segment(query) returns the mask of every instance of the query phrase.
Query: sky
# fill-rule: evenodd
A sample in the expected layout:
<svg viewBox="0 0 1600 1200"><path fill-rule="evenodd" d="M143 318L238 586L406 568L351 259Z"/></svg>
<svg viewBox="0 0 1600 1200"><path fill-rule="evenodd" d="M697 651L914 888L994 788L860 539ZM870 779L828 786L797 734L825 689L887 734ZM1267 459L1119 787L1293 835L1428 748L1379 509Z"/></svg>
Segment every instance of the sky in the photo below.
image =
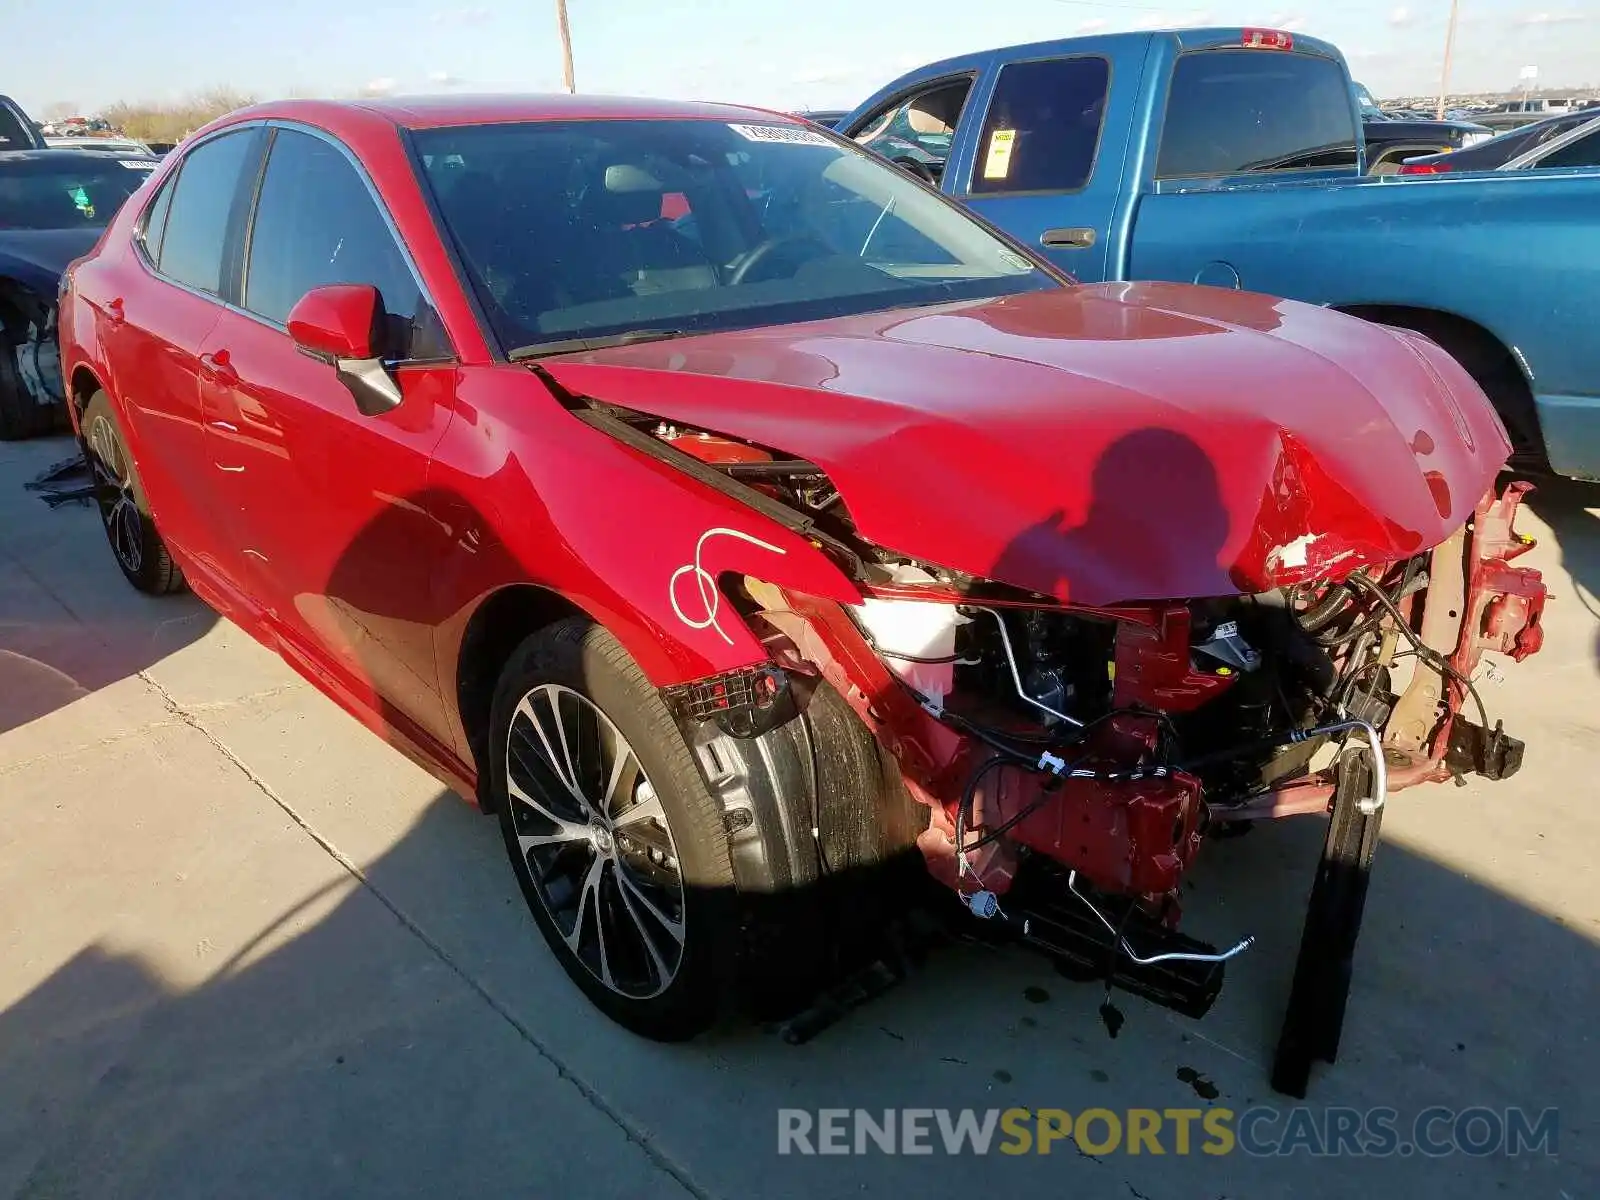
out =
<svg viewBox="0 0 1600 1200"><path fill-rule="evenodd" d="M721 100L784 108L851 108L904 71L939 58L998 45L1141 28L1207 24L1279 27L1330 39L1346 53L1354 75L1381 97L1430 93L1438 87L1450 0L1187 0L1194 8L1148 0L823 0L786 5L749 0L568 0L578 91ZM235 0L232 14L213 0L73 0L6 0L8 30L27 30L27 55L0 55L0 87L36 116L57 102L87 113L114 101L169 101L221 84L259 96L560 90L560 59L553 0ZM1600 0L1462 0L1452 91L1515 88L1525 67L1536 67L1541 86L1600 85Z"/></svg>

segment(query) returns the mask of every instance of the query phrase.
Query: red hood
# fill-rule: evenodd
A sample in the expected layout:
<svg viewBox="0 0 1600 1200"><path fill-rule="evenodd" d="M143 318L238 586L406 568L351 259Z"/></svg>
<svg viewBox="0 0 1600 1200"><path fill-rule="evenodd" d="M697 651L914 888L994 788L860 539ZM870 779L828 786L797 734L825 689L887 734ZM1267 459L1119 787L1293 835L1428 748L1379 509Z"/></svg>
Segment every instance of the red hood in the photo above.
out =
<svg viewBox="0 0 1600 1200"><path fill-rule="evenodd" d="M929 562L1084 604L1250 592L1408 556L1437 543L1465 521L1509 454L1509 442L1483 393L1453 360L1424 340L1308 305L1243 293L1165 284L1111 284L697 337L545 360L544 369L577 394L757 443L815 462L832 478L863 538Z"/></svg>

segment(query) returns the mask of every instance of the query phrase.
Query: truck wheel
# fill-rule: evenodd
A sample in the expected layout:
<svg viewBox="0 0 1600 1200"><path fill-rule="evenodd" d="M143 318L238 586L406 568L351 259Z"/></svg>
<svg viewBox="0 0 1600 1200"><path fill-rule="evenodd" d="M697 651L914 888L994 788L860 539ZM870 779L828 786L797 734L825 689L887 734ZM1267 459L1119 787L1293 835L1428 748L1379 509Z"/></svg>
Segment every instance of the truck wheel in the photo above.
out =
<svg viewBox="0 0 1600 1200"><path fill-rule="evenodd" d="M39 405L23 386L16 365L14 347L0 336L0 440L10 441L27 439L51 432L55 425L55 408Z"/></svg>
<svg viewBox="0 0 1600 1200"><path fill-rule="evenodd" d="M95 497L109 544L124 576L138 590L155 596L178 591L184 586L183 576L157 530L136 467L111 404L103 392L95 392L81 416L85 450L93 476Z"/></svg>
<svg viewBox="0 0 1600 1200"><path fill-rule="evenodd" d="M598 1008L629 1030L658 1041L682 1040L700 1032L714 1020L721 988L718 973L735 949L733 876L722 815L699 773L684 738L657 691L611 634L585 619L569 617L531 636L514 652L502 673L492 704L490 782L503 836L519 885L540 931L568 975Z"/></svg>

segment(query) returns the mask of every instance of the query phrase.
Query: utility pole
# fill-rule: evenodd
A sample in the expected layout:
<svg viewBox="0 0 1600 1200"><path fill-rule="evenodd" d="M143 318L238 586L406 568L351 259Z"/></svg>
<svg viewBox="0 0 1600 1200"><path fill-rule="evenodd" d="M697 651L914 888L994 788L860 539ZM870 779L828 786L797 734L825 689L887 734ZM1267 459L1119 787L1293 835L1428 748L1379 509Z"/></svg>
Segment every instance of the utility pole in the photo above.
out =
<svg viewBox="0 0 1600 1200"><path fill-rule="evenodd" d="M561 46L564 90L570 94L575 92L574 67L567 7L566 0L556 0L559 36Z"/></svg>
<svg viewBox="0 0 1600 1200"><path fill-rule="evenodd" d="M1436 114L1436 119L1443 120L1445 115L1454 44L1457 27L1459 0L1451 0L1451 6L1446 39L1440 89ZM565 0L559 0L563 5Z"/></svg>

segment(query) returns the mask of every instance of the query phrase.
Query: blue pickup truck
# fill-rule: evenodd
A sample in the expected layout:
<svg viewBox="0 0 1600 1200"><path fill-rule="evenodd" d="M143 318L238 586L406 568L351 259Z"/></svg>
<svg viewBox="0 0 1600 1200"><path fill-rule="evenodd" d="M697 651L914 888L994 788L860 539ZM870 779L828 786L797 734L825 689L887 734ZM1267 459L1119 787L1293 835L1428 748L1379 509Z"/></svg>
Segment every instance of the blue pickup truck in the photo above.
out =
<svg viewBox="0 0 1600 1200"><path fill-rule="evenodd" d="M1594 335L1600 304L1600 169L1417 177L1366 177L1360 115L1345 60L1333 45L1286 32L1232 28L1107 35L1016 46L947 59L901 76L837 124L838 131L868 146L886 138L918 145L924 170L943 191L1083 281L1168 280L1240 288L1321 304L1423 333L1454 354L1489 392L1513 438L1518 465L1600 480L1600 338Z"/></svg>

